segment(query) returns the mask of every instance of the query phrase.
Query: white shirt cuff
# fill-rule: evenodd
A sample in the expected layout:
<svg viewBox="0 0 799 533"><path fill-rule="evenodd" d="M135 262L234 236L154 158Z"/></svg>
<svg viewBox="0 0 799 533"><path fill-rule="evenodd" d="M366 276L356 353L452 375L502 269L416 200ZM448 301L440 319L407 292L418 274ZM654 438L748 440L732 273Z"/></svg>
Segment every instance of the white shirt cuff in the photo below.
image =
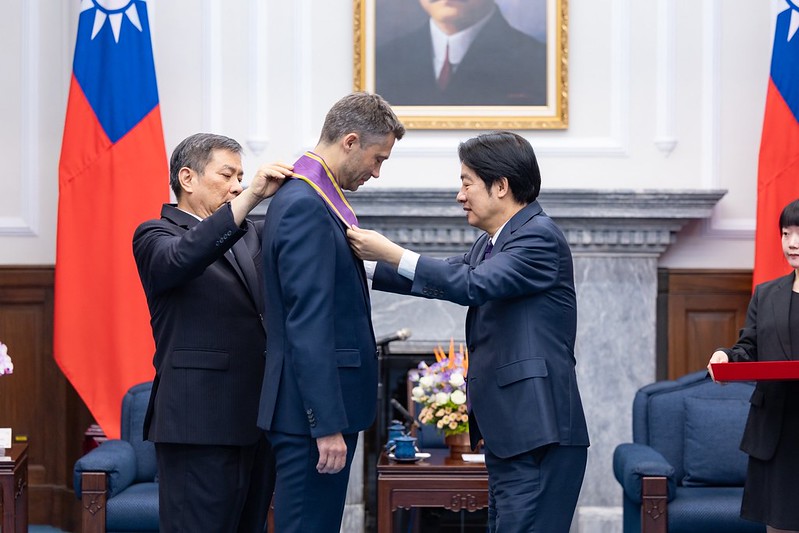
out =
<svg viewBox="0 0 799 533"><path fill-rule="evenodd" d="M398 266L397 270L400 275L412 281L414 280L416 267L420 256L418 253L405 249Z"/></svg>

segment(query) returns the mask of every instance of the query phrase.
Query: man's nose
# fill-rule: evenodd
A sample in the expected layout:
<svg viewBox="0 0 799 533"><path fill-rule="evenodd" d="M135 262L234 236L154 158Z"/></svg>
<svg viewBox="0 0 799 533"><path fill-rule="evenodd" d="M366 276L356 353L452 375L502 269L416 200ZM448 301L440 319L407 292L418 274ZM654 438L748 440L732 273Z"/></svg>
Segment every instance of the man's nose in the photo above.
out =
<svg viewBox="0 0 799 533"><path fill-rule="evenodd" d="M465 194L463 191L459 191L456 196L456 201L460 202L461 203L465 203L466 199Z"/></svg>

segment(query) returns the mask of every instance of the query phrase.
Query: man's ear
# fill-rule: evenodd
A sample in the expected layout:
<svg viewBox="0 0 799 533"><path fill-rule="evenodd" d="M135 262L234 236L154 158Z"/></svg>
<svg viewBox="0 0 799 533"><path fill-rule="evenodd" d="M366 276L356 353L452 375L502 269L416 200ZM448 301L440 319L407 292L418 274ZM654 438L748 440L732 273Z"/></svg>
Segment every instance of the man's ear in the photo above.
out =
<svg viewBox="0 0 799 533"><path fill-rule="evenodd" d="M506 196L506 195L510 193L508 179L503 176L494 182L493 187L495 190L498 198L502 198Z"/></svg>
<svg viewBox="0 0 799 533"><path fill-rule="evenodd" d="M182 167L178 173L178 180L182 190L186 192L193 192L194 181L194 177L196 177L196 173L188 167Z"/></svg>
<svg viewBox="0 0 799 533"><path fill-rule="evenodd" d="M342 139L342 145L345 151L348 152L352 150L355 145L360 143L360 139L358 134L354 132L350 132L345 135Z"/></svg>

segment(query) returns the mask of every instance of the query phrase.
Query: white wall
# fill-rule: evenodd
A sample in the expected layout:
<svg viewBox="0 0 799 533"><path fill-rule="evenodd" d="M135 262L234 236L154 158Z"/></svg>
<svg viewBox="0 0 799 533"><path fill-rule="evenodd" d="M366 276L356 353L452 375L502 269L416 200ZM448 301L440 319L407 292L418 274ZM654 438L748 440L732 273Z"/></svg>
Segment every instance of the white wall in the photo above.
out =
<svg viewBox="0 0 799 533"><path fill-rule="evenodd" d="M770 58L773 14L782 1L756 2L749 0L569 0L569 128L565 131L523 131L538 151L545 187L617 189L728 189L710 223L688 225L660 263L668 267L752 268L757 157ZM148 0L167 152L186 136L200 130L227 134L246 146L245 169L252 173L258 163L274 159L293 160L302 150L313 147L325 112L333 102L352 89L352 0ZM0 142L3 170L0 180L0 264L53 264L55 257L58 159L80 0L8 0L0 23L0 66L5 78L0 106ZM380 179L369 187L457 187L456 144L474 131L413 131L398 144Z"/></svg>

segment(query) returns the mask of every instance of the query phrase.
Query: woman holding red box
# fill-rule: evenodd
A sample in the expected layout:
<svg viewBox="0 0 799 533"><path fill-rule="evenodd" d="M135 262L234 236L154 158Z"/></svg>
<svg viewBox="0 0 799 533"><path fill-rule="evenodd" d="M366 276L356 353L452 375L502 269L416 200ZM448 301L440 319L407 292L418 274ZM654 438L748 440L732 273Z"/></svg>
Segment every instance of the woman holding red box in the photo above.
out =
<svg viewBox="0 0 799 533"><path fill-rule="evenodd" d="M758 383L750 400L751 406L740 448L749 455L747 473L741 510L742 518L764 523L769 533L788 532L799 533L799 422L799 381L770 381ZM783 209L779 220L784 254L794 273L757 285L749 305L745 325L736 344L731 348L721 348L714 352L707 367L713 377L711 365L717 363L786 360L799 360L799 200L794 200Z"/></svg>

